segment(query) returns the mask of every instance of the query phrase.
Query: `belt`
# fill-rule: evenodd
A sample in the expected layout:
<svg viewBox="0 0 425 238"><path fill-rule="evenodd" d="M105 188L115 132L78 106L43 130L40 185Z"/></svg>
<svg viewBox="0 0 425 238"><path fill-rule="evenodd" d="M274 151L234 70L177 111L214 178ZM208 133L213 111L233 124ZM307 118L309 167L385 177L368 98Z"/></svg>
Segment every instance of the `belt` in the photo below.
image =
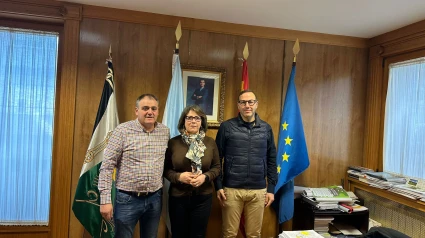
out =
<svg viewBox="0 0 425 238"><path fill-rule="evenodd" d="M119 192L127 194L131 196L140 197L145 196L149 196L157 192L158 191L152 192L134 192L122 190L118 189Z"/></svg>

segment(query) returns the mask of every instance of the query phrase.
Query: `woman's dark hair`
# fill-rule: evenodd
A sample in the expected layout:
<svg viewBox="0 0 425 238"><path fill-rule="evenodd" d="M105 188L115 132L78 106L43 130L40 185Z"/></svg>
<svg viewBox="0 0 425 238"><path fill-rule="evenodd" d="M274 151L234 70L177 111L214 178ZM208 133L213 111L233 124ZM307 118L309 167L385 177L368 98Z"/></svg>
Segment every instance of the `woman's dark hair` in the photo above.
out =
<svg viewBox="0 0 425 238"><path fill-rule="evenodd" d="M179 131L182 132L184 132L185 128L185 118L187 115L191 110L198 114L201 118L201 128L199 128L205 132L207 131L207 119L206 115L202 109L197 105L191 105L184 108L179 119L178 126L177 126Z"/></svg>

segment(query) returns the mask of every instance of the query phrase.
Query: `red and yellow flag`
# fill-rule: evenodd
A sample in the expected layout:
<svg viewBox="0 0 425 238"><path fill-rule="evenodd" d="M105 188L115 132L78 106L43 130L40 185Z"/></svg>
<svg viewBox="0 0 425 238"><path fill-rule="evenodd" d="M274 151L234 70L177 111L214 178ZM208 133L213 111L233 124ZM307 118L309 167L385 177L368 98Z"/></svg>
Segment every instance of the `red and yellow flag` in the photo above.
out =
<svg viewBox="0 0 425 238"><path fill-rule="evenodd" d="M242 74L241 91L249 89L249 81L248 70L247 59L249 55L248 49L248 45L247 42L243 51L243 67ZM247 237L245 231L245 220L243 212L241 215L240 222L239 231L243 238L245 238Z"/></svg>
<svg viewBox="0 0 425 238"><path fill-rule="evenodd" d="M241 91L249 89L249 82L248 69L247 62L244 58L243 63L242 79L241 86Z"/></svg>
<svg viewBox="0 0 425 238"><path fill-rule="evenodd" d="M248 72L247 59L249 55L248 47L248 43L247 42L243 51L243 65L242 78L241 87L241 91L249 89L249 79Z"/></svg>

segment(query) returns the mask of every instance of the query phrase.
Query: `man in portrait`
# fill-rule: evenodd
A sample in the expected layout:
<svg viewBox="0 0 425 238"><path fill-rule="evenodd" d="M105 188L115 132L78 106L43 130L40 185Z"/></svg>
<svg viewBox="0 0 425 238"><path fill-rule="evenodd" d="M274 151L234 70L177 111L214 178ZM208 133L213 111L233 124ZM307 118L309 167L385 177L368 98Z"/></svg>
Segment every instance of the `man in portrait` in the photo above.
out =
<svg viewBox="0 0 425 238"><path fill-rule="evenodd" d="M202 79L202 77L199 81L199 88L196 89L192 95L191 98L195 104L201 107L203 111L207 112L207 104L208 94L208 90L205 86L205 79Z"/></svg>

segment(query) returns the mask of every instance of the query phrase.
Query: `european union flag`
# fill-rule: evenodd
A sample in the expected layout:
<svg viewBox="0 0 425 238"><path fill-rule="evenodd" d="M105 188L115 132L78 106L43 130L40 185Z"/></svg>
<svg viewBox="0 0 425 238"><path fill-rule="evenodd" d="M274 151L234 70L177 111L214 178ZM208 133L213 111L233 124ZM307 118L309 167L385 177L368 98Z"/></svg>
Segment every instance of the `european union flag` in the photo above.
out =
<svg viewBox="0 0 425 238"><path fill-rule="evenodd" d="M294 184L293 179L305 170L309 165L309 161L307 149L300 110L294 81L296 69L296 64L294 61L285 98L284 106L281 118L281 123L278 144L278 150L276 163L278 175L278 181L275 190L275 198L274 207L278 206L279 220L279 224L289 220L293 217L294 203Z"/></svg>

